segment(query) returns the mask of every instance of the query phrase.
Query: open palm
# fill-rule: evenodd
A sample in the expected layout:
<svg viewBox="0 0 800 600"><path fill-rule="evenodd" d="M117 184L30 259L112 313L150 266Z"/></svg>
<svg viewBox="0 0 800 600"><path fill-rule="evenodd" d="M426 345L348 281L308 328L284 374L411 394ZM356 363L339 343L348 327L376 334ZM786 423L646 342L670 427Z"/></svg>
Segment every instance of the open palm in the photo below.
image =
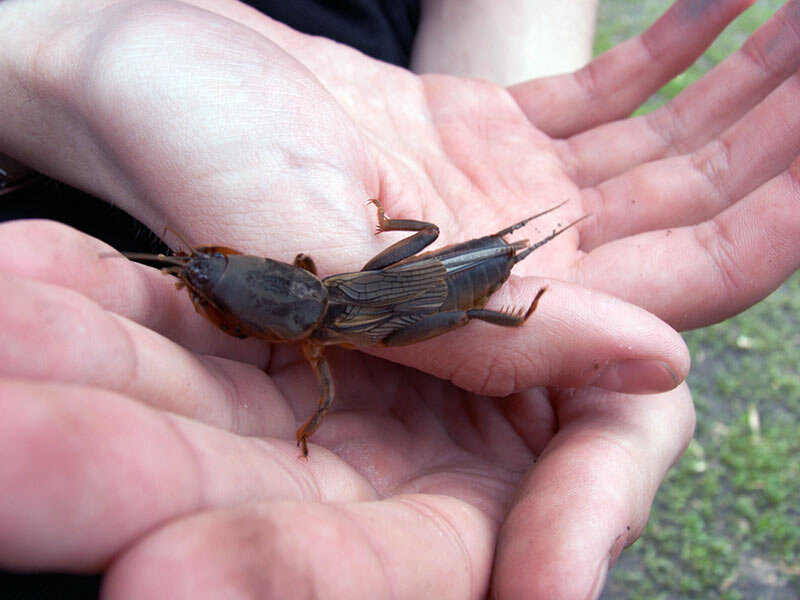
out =
<svg viewBox="0 0 800 600"><path fill-rule="evenodd" d="M683 1L643 39L652 51L691 31L696 43L659 62L634 42L597 61L582 75L532 82L508 91L490 84L438 76L418 78L327 41L299 35L235 3L204 3L211 11L165 2L109 5L55 38L37 58L39 74L65 69L76 89L34 88L34 95L62 94L44 125L75 142L54 152L30 137L29 104L11 133L42 170L117 202L158 231L168 224L196 243L219 243L289 261L300 250L313 256L323 274L355 270L391 240L373 235L374 215L365 198L380 197L391 216L435 221L446 244L488 233L566 199L564 208L519 232L534 239L589 211L594 215L523 262L496 299L497 305L524 306L543 284L549 288L533 318L517 331L477 324L413 347L380 351L381 358L343 351L330 352L338 397L306 464L291 443L294 427L312 411L317 389L297 349L229 339L196 316L160 273L109 258L109 249L75 232L43 222L3 226L4 319L3 410L11 416L0 440L24 451L23 467L2 475L9 490L2 504L4 564L20 568L96 569L111 563L108 594L136 597L165 585L190 597L238 588L256 595L374 595L464 597L484 594L493 568L496 590L583 597L602 582L609 562L642 529L657 483L689 438L693 416L686 387L653 397L625 394L668 391L684 377L689 363L681 340L658 319L603 292L630 300L682 328L721 319L767 293L796 265L797 219L769 218L793 202L790 167L797 155L796 95L789 80L765 97L796 68L797 51L771 57L767 72L735 58L659 116L616 122L707 43L744 2L715 3L700 14L685 14ZM713 185L732 148L757 153L722 191ZM698 101L699 94L722 88L730 97L714 119ZM764 36L791 35L791 21L776 19ZM768 266L757 283L746 275L758 259ZM752 231L767 225L771 241L753 243ZM740 75L741 89L730 90L730 68ZM752 133L757 121L769 148ZM78 52L91 38L93 53Z"/></svg>
<svg viewBox="0 0 800 600"><path fill-rule="evenodd" d="M7 491L0 505L4 533L3 562L9 567L84 571L110 567L106 582L108 597L133 597L169 591L173 597L322 595L326 596L477 597L487 589L499 527L506 521L506 583L579 596L602 583L610 559L639 533L660 478L685 445L693 424L690 398L685 385L665 394L635 397L590 387L578 391L532 388L499 399L467 392L442 379L363 353L334 349L328 353L337 386L337 404L313 439L308 461L294 445L294 429L316 406L316 380L296 347L232 339L198 317L168 279L155 270L114 258L110 247L62 225L29 220L0 227L1 291L4 296L1 407L5 414L0 439L15 459L2 474ZM684 364L679 341L654 317L622 304L623 321L646 332L628 335L634 350ZM525 565L531 560L549 567L546 577L532 575ZM476 323L463 331L479 328L491 340L495 328ZM676 350L659 353L653 338ZM530 546L530 535L540 536L547 544ZM555 367L568 360L544 356ZM513 520L506 518L515 494ZM580 567L582 577L567 576ZM609 384L627 384L615 376Z"/></svg>

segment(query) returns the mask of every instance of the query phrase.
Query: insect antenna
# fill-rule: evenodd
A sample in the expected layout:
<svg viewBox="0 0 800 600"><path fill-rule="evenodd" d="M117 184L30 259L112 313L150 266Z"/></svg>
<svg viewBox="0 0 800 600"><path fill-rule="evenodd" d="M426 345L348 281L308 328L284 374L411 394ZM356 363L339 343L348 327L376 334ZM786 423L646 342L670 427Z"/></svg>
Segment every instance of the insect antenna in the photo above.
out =
<svg viewBox="0 0 800 600"><path fill-rule="evenodd" d="M192 255L197 254L198 252L191 243L189 243L187 239L176 230L169 226L165 226L164 233L168 232L168 231L174 234L188 249Z"/></svg>
<svg viewBox="0 0 800 600"><path fill-rule="evenodd" d="M184 267L189 256L176 256L160 254L156 254L132 252L121 252L122 255L131 260L141 260L168 264L181 267Z"/></svg>
<svg viewBox="0 0 800 600"><path fill-rule="evenodd" d="M130 252L122 252L123 256L131 260L140 260L172 265L178 267L185 267L188 258L198 254L197 250L190 244L186 238L173 228L166 226L163 233L171 232L191 251L187 256L182 253L172 255L144 253Z"/></svg>

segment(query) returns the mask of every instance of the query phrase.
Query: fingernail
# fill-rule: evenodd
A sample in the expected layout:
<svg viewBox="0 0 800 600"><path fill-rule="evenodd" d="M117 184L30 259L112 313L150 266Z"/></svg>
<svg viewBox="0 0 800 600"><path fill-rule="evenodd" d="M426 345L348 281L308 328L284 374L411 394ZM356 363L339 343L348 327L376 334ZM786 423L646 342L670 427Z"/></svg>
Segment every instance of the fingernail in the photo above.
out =
<svg viewBox="0 0 800 600"><path fill-rule="evenodd" d="M626 360L606 367L592 383L592 385L611 391L636 394L644 394L666 392L676 387L681 380L673 368L665 362L657 360Z"/></svg>
<svg viewBox="0 0 800 600"><path fill-rule="evenodd" d="M604 588L609 568L609 563L608 559L602 560L602 563L596 575L594 585L589 595L587 595L587 600L596 600L601 594Z"/></svg>

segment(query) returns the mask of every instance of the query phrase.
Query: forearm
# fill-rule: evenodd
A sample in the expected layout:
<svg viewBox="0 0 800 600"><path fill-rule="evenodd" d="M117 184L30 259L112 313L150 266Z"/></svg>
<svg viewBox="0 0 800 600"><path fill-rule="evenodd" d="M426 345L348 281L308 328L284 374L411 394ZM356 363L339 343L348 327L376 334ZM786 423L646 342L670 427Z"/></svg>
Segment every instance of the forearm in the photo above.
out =
<svg viewBox="0 0 800 600"><path fill-rule="evenodd" d="M435 72L488 79L504 85L508 85L536 77L575 70L587 62L591 58L597 0L575 0L568 2L557 0L512 0L490 3L479 0L424 0L421 21L412 56L411 69L418 73Z"/></svg>

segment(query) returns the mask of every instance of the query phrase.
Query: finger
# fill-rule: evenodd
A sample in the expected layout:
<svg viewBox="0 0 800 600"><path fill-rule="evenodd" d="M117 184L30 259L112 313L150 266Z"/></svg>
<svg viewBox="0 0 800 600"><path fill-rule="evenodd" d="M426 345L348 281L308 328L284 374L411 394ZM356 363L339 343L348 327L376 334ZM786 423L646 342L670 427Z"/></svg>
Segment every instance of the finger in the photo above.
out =
<svg viewBox="0 0 800 600"><path fill-rule="evenodd" d="M17 278L0 273L0 287L5 309L0 315L0 375L38 380L85 384L123 393L148 404L244 434L274 434L275 430L265 429L295 418L283 395L260 368L220 358L198 356L157 334L125 319L107 312L78 293L51 285Z"/></svg>
<svg viewBox="0 0 800 600"><path fill-rule="evenodd" d="M179 417L153 410L117 394L81 386L0 380L0 453L14 459L0 461L0 565L11 569L97 571L122 549L158 525L195 511L269 499L322 500L349 500L375 497L369 485L349 467L322 449L316 449L313 462L300 460L293 442L294 422L289 428L291 441L275 441L241 437Z"/></svg>
<svg viewBox="0 0 800 600"><path fill-rule="evenodd" d="M800 159L796 159L790 168L711 220L695 226L647 233L610 242L593 250L580 262L578 277L585 285L617 295L652 312L678 329L690 329L715 323L744 310L767 296L800 267Z"/></svg>
<svg viewBox="0 0 800 600"><path fill-rule="evenodd" d="M164 276L155 269L132 263L107 244L60 223L42 220L21 220L0 224L0 270L74 290L91 299L107 310L123 316L161 334L198 353L216 355L261 366L269 361L269 345L253 340L238 340L220 331L195 313L187 294L176 294L173 278Z"/></svg>
<svg viewBox="0 0 800 600"><path fill-rule="evenodd" d="M693 153L648 163L602 183L595 188L584 191L584 207L598 217L593 222L594 227L585 229L581 239L581 249L588 250L610 240L641 232L699 223L711 218L774 177L785 171L800 154L800 71L797 71L759 105L719 137Z"/></svg>
<svg viewBox="0 0 800 600"><path fill-rule="evenodd" d="M655 493L666 472L688 445L694 425L694 414L688 389L685 385L669 393L654 396L626 397L590 389L576 391L557 403L561 429L534 467L523 480L499 535L492 589L496 598L596 598L601 591L608 570L623 549L634 541L644 528Z"/></svg>
<svg viewBox="0 0 800 600"><path fill-rule="evenodd" d="M471 344L454 351L448 350L391 353L393 359L448 379L469 390L492 395L503 395L537 385L552 384L570 387L590 383L636 392L668 390L682 380L688 367L688 356L683 342L670 329L633 307L626 307L613 317L619 306L585 292L573 292L562 287L552 287L543 306L552 301L555 306L567 306L573 301L582 299L576 309L583 314L570 328L562 319L573 317L564 314L551 320L554 327L547 336L530 344L516 331L490 326L482 336L473 335ZM510 286L495 299L495 306L528 306L539 289L531 286L521 294L509 294ZM581 344L583 361L575 361L573 347L576 337L583 330L592 331L591 344ZM440 341L434 341L430 348L453 339L455 333ZM596 321L595 312L600 312L607 321ZM162 393L163 397L176 398L171 394Z"/></svg>
<svg viewBox="0 0 800 600"><path fill-rule="evenodd" d="M592 127L627 116L663 85L690 65L705 49L728 23L750 5L755 0L728 0L716 2L701 0L679 0L643 34L619 45L605 53L575 73L536 80L511 87L510 91L526 115L534 124L552 137L565 138Z"/></svg>
<svg viewBox="0 0 800 600"><path fill-rule="evenodd" d="M196 515L162 529L125 553L107 574L104 591L109 598L119 599L151 597L168 586L172 598L260 597L265 598L324 597L330 599L369 598L400 598L475 599L485 597L488 586L496 524L479 510L452 498L419 494L375 502L328 504L269 503Z"/></svg>
<svg viewBox="0 0 800 600"><path fill-rule="evenodd" d="M755 32L741 48L664 106L649 114L601 126L570 138L567 161L572 176L582 186L593 185L645 162L659 158L696 151L732 126L800 67L800 0L791 0L771 19ZM749 141L758 140L773 141L765 134L756 133Z"/></svg>
<svg viewBox="0 0 800 600"><path fill-rule="evenodd" d="M474 321L463 328L407 348L381 349L375 353L451 381L463 389L492 396L501 396L537 386L579 387L590 384L608 389L633 393L650 393L672 389L685 378L689 365L688 351L681 337L664 323L638 307L566 282L528 278L512 278L493 298L489 308L529 306L533 298L543 287L547 288L532 316L520 328L510 328Z"/></svg>

